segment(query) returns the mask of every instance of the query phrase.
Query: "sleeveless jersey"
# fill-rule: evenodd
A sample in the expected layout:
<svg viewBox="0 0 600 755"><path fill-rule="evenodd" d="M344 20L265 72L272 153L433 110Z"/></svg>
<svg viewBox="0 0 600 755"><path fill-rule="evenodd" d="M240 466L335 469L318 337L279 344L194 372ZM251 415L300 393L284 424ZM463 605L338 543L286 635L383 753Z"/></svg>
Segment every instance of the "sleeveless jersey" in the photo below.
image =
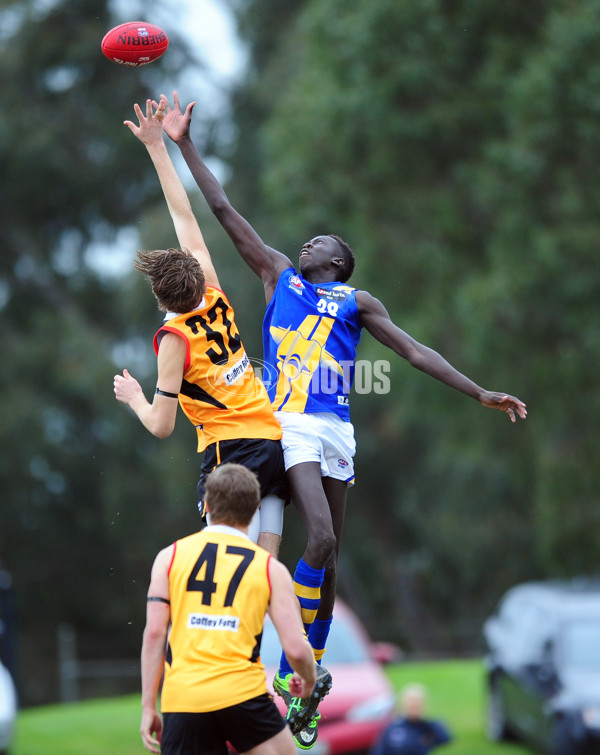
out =
<svg viewBox="0 0 600 755"><path fill-rule="evenodd" d="M199 308L189 313L168 315L154 338L154 347L157 355L162 334L172 332L185 340L187 350L182 384L179 394L180 406L197 431L199 453L214 441L255 438L279 440L282 434L280 426L274 416L265 387L257 378L242 343L235 323L233 310L225 294L216 288L208 287Z"/></svg>
<svg viewBox="0 0 600 755"><path fill-rule="evenodd" d="M174 556L169 572L171 620L161 701L162 712L208 712L235 705L267 692L265 671L259 655L264 619L271 593L268 571L269 553L232 528L215 525L176 542Z"/></svg>
<svg viewBox="0 0 600 755"><path fill-rule="evenodd" d="M345 421L350 421L349 394L354 378L356 351L362 328L355 296L356 289L340 282L312 284L290 267L280 275L272 298L267 308L263 324L263 344L265 361L272 369L276 376L267 386L274 410L305 413L326 412L335 414Z"/></svg>

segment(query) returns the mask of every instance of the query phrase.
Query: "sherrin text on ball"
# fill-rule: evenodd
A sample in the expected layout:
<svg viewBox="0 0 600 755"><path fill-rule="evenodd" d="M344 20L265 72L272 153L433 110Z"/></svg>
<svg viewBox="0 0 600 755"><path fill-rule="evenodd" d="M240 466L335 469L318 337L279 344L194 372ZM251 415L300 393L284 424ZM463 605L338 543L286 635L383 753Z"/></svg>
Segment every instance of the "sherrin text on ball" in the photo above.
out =
<svg viewBox="0 0 600 755"><path fill-rule="evenodd" d="M169 42L167 35L162 29L153 24L142 21L133 21L118 25L109 31L102 40L101 47L103 54L110 60L119 64L131 67L138 67L155 61L166 52Z"/></svg>

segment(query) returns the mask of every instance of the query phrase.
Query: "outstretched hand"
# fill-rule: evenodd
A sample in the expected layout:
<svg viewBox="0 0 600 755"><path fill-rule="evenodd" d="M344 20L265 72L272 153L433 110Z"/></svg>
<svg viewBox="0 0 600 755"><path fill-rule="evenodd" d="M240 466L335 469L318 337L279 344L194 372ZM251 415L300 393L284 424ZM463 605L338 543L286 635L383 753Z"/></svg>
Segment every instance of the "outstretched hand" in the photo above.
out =
<svg viewBox="0 0 600 755"><path fill-rule="evenodd" d="M516 423L516 414L522 419L526 419L527 415L526 404L517 398L506 394L486 391L480 399L480 402L486 407L506 412L510 418L511 422Z"/></svg>
<svg viewBox="0 0 600 755"><path fill-rule="evenodd" d="M166 102L155 103L149 99L146 102L146 115L144 116L143 112L138 103L134 104L134 110L139 122L139 126L127 119L124 123L140 141L147 145L163 140L163 121L165 117ZM152 108L156 108L155 112Z"/></svg>
<svg viewBox="0 0 600 755"><path fill-rule="evenodd" d="M184 113L182 113L179 99L177 91L173 92L173 107L171 107L166 96L161 93L160 103L152 102L155 107L163 107L165 112L163 124L164 130L171 140L177 143L183 138L189 136L189 132L193 109L196 104L195 100L188 104Z"/></svg>

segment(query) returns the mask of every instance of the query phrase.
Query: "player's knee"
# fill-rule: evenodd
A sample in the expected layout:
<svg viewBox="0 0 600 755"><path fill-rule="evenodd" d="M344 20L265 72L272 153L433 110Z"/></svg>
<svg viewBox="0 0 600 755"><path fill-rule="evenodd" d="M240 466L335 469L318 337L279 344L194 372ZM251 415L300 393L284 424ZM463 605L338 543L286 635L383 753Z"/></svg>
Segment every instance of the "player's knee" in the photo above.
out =
<svg viewBox="0 0 600 755"><path fill-rule="evenodd" d="M329 560L335 549L336 543L335 534L331 531L321 531L309 538L308 551L312 555L311 563L318 562L324 566Z"/></svg>

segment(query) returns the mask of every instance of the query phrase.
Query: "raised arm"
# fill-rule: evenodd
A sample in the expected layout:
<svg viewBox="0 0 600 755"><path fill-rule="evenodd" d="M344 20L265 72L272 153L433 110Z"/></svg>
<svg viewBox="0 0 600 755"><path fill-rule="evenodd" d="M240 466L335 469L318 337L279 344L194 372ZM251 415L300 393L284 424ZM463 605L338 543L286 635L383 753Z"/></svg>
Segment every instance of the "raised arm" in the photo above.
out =
<svg viewBox="0 0 600 755"><path fill-rule="evenodd" d="M164 129L167 134L178 146L197 184L211 209L231 239L240 255L249 266L261 279L265 288L265 294L268 302L271 297L279 276L283 270L293 266L291 262L286 256L266 245L248 221L234 209L221 185L205 164L193 143L189 133L192 111L196 103L190 103L182 114L177 92L174 92L174 103L172 109L165 96L161 95L161 104L165 104L166 112L164 123Z"/></svg>
<svg viewBox="0 0 600 755"><path fill-rule="evenodd" d="M382 303L365 291L357 291L356 298L362 324L376 339L405 359L414 367L455 389L477 400L486 407L506 412L509 416L512 422L516 422L515 412L522 420L527 416L526 405L517 398L503 393L487 391L459 372L437 352L418 342L394 324Z"/></svg>
<svg viewBox="0 0 600 755"><path fill-rule="evenodd" d="M145 117L139 105L135 104L134 109L139 121L139 126L130 121L124 121L135 136L144 143L156 169L173 223L180 247L192 253L198 260L203 270L208 285L220 287L216 272L199 226L190 204L189 199L166 148L163 135L163 122L165 110L165 103L161 102L153 114L152 100L147 100Z"/></svg>

